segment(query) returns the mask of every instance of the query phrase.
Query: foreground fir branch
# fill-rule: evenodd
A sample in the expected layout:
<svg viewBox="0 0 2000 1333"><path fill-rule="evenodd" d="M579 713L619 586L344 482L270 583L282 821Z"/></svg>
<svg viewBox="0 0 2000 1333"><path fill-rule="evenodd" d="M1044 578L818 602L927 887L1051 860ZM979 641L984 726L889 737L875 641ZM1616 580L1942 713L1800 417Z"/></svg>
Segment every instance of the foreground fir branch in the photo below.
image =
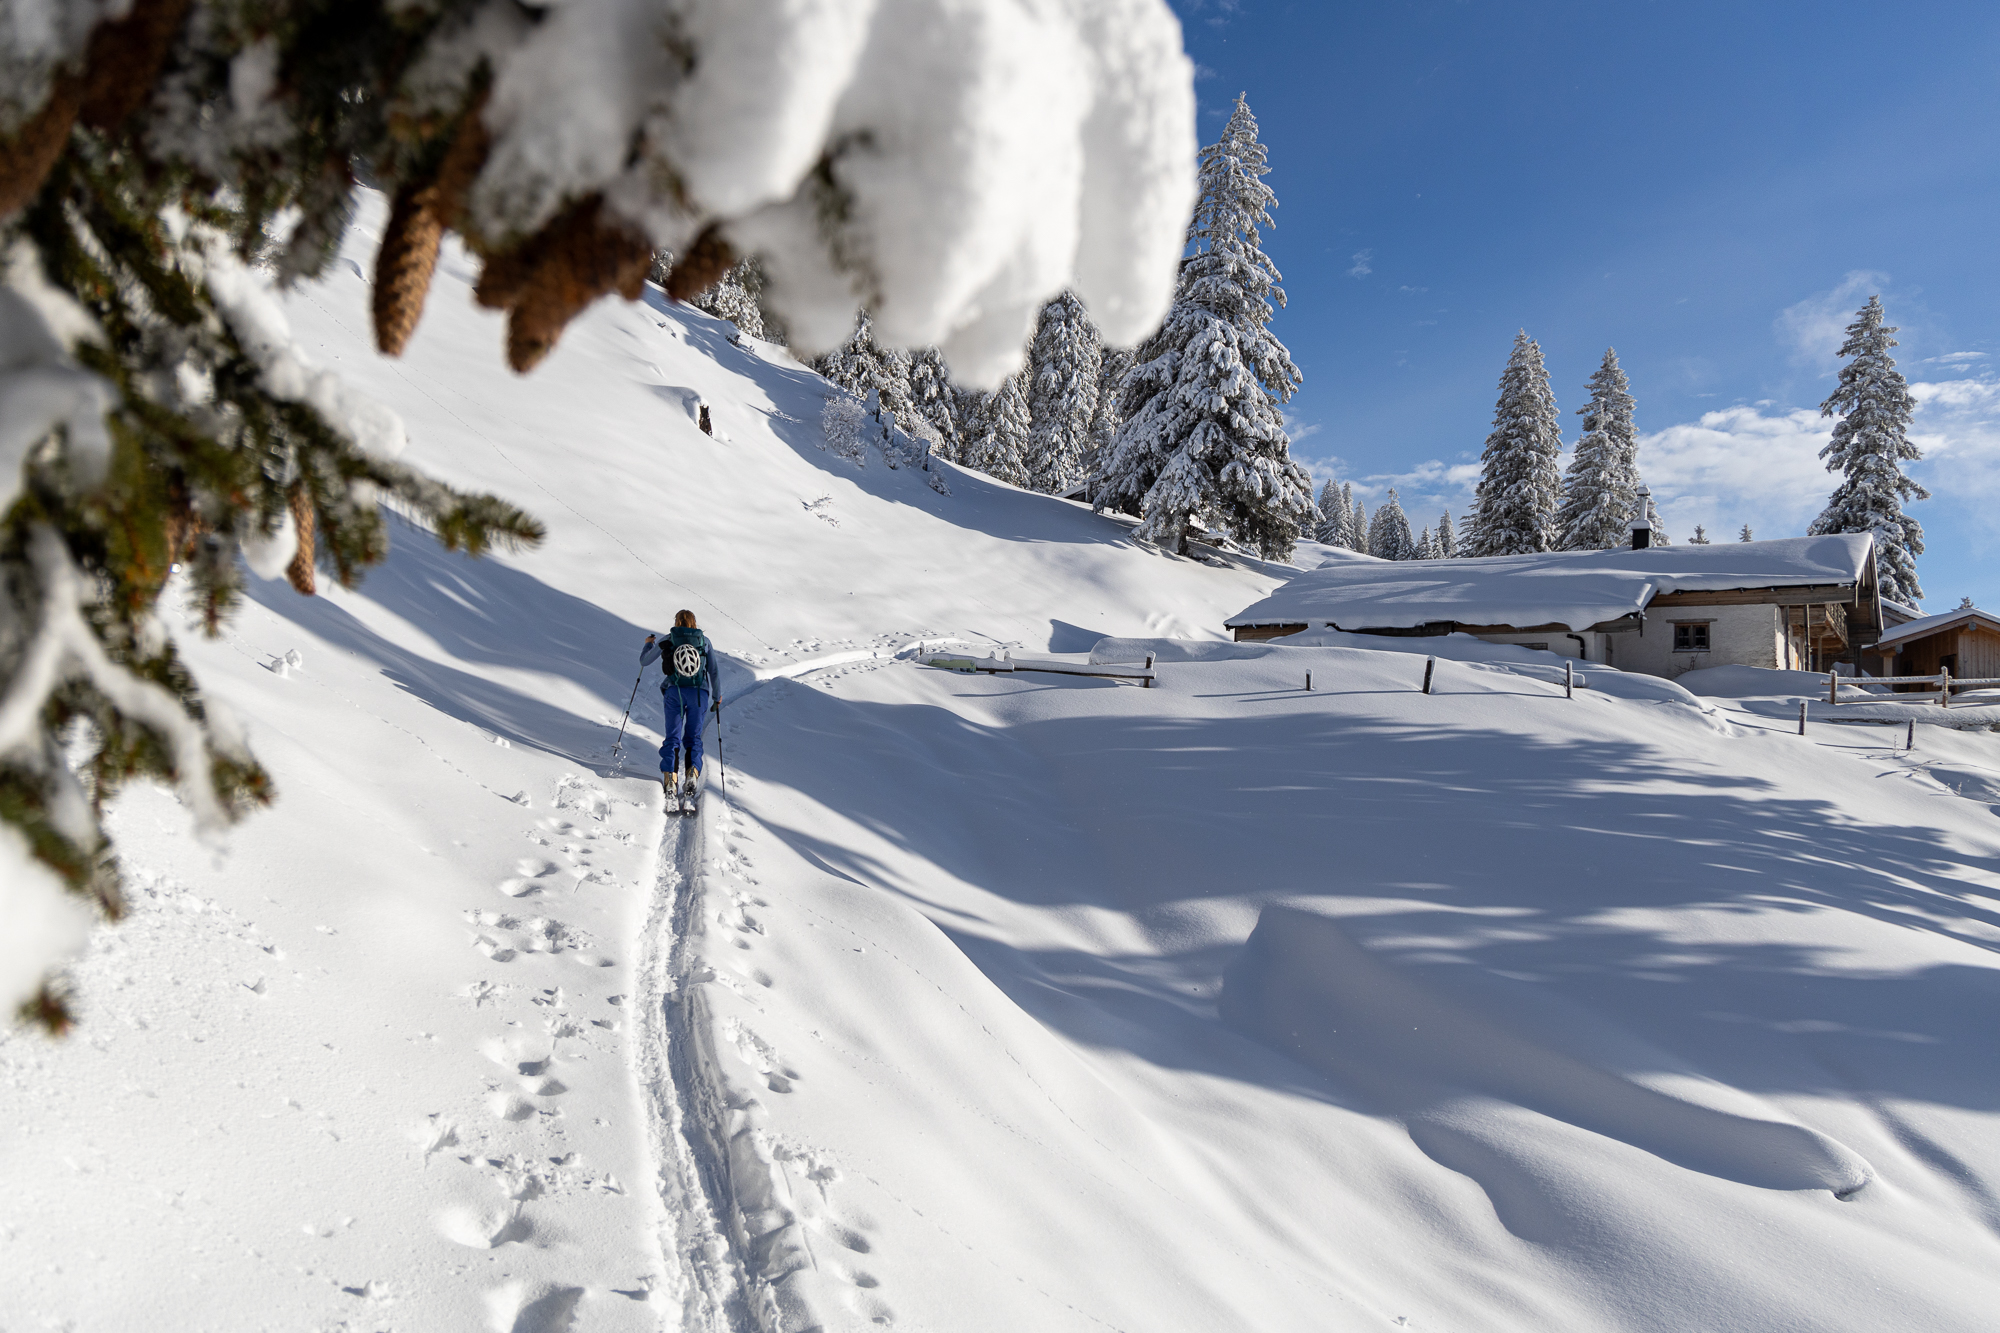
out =
<svg viewBox="0 0 2000 1333"><path fill-rule="evenodd" d="M5 225L7 366L0 376L0 409L9 417L5 508L0 530L0 818L20 840L0 849L0 872L28 886L56 887L110 920L121 915L119 867L102 822L107 804L136 779L171 784L206 836L274 797L269 777L198 688L154 614L174 571L212 634L240 601L246 555L311 594L320 571L350 587L389 551L383 504L391 499L453 547L473 552L540 541L541 525L498 497L462 494L396 461L401 426L295 356L253 257L301 274L318 270L337 240L352 182L344 167L329 175L324 156L361 137L367 112L319 126L316 169L302 172L281 150L261 170L217 175L201 155L174 151L170 127L134 115L152 92L204 104L199 53L167 58L187 6L139 4L123 23L98 25L82 73L60 70L30 138L69 118L45 163L9 156ZM22 999L19 978L5 978L18 1018L61 1032L73 1019L61 979L43 976ZM44 901L7 925L56 939L88 921ZM307 216L276 246L281 208ZM338 83L335 70L300 71L306 82Z"/></svg>

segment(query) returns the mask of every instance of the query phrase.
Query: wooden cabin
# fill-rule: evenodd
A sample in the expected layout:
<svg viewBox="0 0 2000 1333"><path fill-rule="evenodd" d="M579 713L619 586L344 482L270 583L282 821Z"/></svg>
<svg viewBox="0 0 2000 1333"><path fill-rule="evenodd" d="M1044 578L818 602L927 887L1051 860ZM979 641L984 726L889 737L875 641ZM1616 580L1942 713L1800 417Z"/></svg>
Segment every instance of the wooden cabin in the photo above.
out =
<svg viewBox="0 0 2000 1333"><path fill-rule="evenodd" d="M2000 679L2000 617L1974 608L1962 608L1951 613L1920 618L1890 629L1875 645L1882 675L1933 675L1948 669L1955 679Z"/></svg>
<svg viewBox="0 0 2000 1333"><path fill-rule="evenodd" d="M1651 546L1649 533L1636 524L1631 548L1470 559L1394 562L1342 552L1315 570L1306 571L1225 622L1237 640L1261 640L1321 629L1401 637L1458 633L1670 678L1705 667L1727 665L1827 671L1844 662L1857 673L1876 664L1871 654L1885 624L1871 533L1676 547Z"/></svg>

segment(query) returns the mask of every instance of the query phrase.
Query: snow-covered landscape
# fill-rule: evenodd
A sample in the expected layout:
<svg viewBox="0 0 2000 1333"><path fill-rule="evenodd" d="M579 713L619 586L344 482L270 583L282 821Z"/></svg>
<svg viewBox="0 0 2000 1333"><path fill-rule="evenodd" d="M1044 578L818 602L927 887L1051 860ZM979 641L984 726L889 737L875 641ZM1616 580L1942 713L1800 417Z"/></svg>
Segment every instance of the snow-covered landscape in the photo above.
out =
<svg viewBox="0 0 2000 1333"><path fill-rule="evenodd" d="M1973 329L1977 283L1827 266L1945 251L1971 150L1926 169L1922 153L1995 22L1972 9L1946 52L1908 15L1873 59L1867 127L1790 77L1840 59L1822 36L1550 4L1500 16L1449 4L1340 15L1199 0L404 0L378 7L291 0L19 0L0 6L0 1263L0 1333L716 1333L1933 1331L1992 1330L2000 1294L2000 620L1962 589L1989 583L2000 386ZM1839 208L1795 189L1818 120L1840 121ZM1910 159L1894 210L1868 204L1868 134ZM1276 262L1277 167L1303 207ZM1465 396L1513 339L1491 408Z"/></svg>
<svg viewBox="0 0 2000 1333"><path fill-rule="evenodd" d="M1585 664L1570 698L1555 655L1476 641L1321 634L1230 644L1221 622L1326 553L1302 542L1290 567L1225 552L1177 558L1133 542L1126 520L959 469L840 458L818 432L829 386L785 353L659 294L592 307L529 380L500 363L503 318L464 299L476 268L448 244L427 318L400 362L373 354L364 277L385 206L371 197L333 270L283 301L298 346L404 420L412 460L448 483L506 494L548 525L541 550L469 560L397 520L389 559L357 588L303 597L271 578L213 641L162 603L194 670L239 716L279 795L210 849L166 790L133 790L110 815L132 902L72 969L79 1023L67 1038L6 1034L0 1329L655 1330L1989 1329L2000 1296L2000 1159L1992 1018L2000 989L2000 740L1978 707L1813 705L1825 676L1728 667L1671 682ZM657 668L638 681L622 762L611 759L644 636L691 608L723 656L723 718L700 818L667 819L656 778ZM1155 664L1156 682L928 667L937 654Z"/></svg>

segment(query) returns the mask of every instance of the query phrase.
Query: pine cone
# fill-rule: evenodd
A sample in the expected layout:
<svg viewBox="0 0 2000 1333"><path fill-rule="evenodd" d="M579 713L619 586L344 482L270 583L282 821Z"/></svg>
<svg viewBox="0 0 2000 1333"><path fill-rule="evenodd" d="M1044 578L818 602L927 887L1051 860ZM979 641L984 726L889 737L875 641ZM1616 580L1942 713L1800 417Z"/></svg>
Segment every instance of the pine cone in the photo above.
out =
<svg viewBox="0 0 2000 1333"><path fill-rule="evenodd" d="M437 198L434 206L440 223L445 229L460 229L466 199L490 151L491 137L483 122L483 110L488 98L489 88L481 87L473 96L464 112L451 144L439 166L436 178Z"/></svg>
<svg viewBox="0 0 2000 1333"><path fill-rule="evenodd" d="M169 565L185 563L193 557L196 543L212 529L201 515L181 501L168 514L165 521L165 538Z"/></svg>
<svg viewBox="0 0 2000 1333"><path fill-rule="evenodd" d="M312 596L316 590L315 565L315 544L316 518L314 505L302 485L291 492L289 503L297 535L297 551L286 569L286 578L300 595Z"/></svg>
<svg viewBox="0 0 2000 1333"><path fill-rule="evenodd" d="M399 356L419 321L445 231L456 227L463 213L465 200L491 145L481 117L488 90L481 87L470 100L433 179L423 183L407 183L397 195L378 255L373 296L373 315L379 350L389 356Z"/></svg>
<svg viewBox="0 0 2000 1333"><path fill-rule="evenodd" d="M737 257L716 226L711 225L698 236L684 257L679 258L669 273L664 286L669 298L678 301L691 301L712 288L737 263ZM633 293L626 299L635 299L638 293Z"/></svg>
<svg viewBox="0 0 2000 1333"><path fill-rule="evenodd" d="M526 373L546 355L570 320L599 296L615 290L633 300L640 294L652 252L648 240L622 224L602 219L602 197L594 195L563 212L524 248L524 258L530 266L513 305L508 337L508 361L517 372Z"/></svg>
<svg viewBox="0 0 2000 1333"><path fill-rule="evenodd" d="M438 186L431 184L402 190L396 197L378 252L372 302L373 321L379 350L387 356L400 356L419 321L440 248L444 228L437 211Z"/></svg>
<svg viewBox="0 0 2000 1333"><path fill-rule="evenodd" d="M536 238L532 238L515 249L501 254L486 256L474 293L476 302L483 307L499 310L508 310L518 303L539 252Z"/></svg>
<svg viewBox="0 0 2000 1333"><path fill-rule="evenodd" d="M48 100L37 114L21 126L12 138L0 138L0 219L11 217L32 199L67 144L70 130L81 106L83 79L61 72L54 77Z"/></svg>
<svg viewBox="0 0 2000 1333"><path fill-rule="evenodd" d="M87 126L107 130L117 127L142 105L150 95L170 45L181 26L191 0L136 0L128 16L115 22L99 24L92 33L87 52L85 82L80 118Z"/></svg>

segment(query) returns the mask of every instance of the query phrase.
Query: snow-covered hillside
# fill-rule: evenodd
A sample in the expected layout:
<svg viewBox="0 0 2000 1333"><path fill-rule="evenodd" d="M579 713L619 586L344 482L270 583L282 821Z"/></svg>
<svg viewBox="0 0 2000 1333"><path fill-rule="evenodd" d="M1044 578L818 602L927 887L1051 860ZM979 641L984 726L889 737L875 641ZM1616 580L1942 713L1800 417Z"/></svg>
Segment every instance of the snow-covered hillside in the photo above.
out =
<svg viewBox="0 0 2000 1333"><path fill-rule="evenodd" d="M822 381L685 307L599 305L528 380L503 371L498 320L470 306L466 263L452 256L407 358L384 362L368 345L363 227L347 267L287 304L306 349L403 415L420 466L527 504L551 529L542 551L469 563L409 527L360 591L305 599L269 582L218 642L178 629L201 677L242 716L281 796L215 854L194 844L171 796L134 793L114 818L135 906L75 970L83 1026L66 1042L6 1035L0 1329L1023 1330L1986 1329L1999 1302L2000 736L1924 726L1911 753L1890 728L1815 721L1804 739L1774 689L1724 682L1711 695L1595 670L1573 700L1528 649L1332 637L1281 645L1221 644L1221 620L1269 591L1283 570L1168 559L1132 545L1119 522L947 467L942 495L915 469L847 463L817 446ZM658 694L641 681L625 767L608 762L644 636L686 605L730 657L718 784L698 820L666 820L652 775ZM918 649L948 643L1159 662L1158 688L1052 675L966 676L919 665ZM1426 647L1442 647L1435 694L1419 693Z"/></svg>

